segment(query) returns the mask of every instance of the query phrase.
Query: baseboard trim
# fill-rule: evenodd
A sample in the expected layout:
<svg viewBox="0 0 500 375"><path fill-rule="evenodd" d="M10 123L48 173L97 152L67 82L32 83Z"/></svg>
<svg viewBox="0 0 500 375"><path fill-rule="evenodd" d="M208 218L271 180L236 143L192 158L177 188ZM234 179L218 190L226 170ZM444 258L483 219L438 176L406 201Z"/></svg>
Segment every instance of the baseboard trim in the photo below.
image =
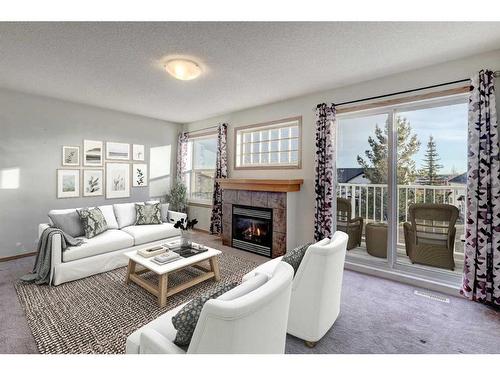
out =
<svg viewBox="0 0 500 375"><path fill-rule="evenodd" d="M10 256L4 257L0 257L0 262L5 262L22 258L36 255L38 253L36 252L28 252L30 253L26 253Z"/></svg>
<svg viewBox="0 0 500 375"><path fill-rule="evenodd" d="M207 234L209 234L211 233L207 230L197 228L193 228L194 233L195 232L199 232Z"/></svg>

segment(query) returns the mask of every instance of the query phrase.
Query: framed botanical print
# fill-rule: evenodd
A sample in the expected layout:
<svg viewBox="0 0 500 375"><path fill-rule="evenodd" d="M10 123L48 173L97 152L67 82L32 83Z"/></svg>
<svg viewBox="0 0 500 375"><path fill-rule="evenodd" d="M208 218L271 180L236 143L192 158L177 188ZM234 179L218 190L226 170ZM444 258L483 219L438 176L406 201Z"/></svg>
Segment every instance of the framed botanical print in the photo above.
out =
<svg viewBox="0 0 500 375"><path fill-rule="evenodd" d="M65 198L80 197L80 170L76 169L57 169L57 198Z"/></svg>
<svg viewBox="0 0 500 375"><path fill-rule="evenodd" d="M106 198L110 199L115 198L122 198L130 196L130 164L126 163L116 163L106 162Z"/></svg>
<svg viewBox="0 0 500 375"><path fill-rule="evenodd" d="M103 141L85 140L83 142L83 166L103 166Z"/></svg>
<svg viewBox="0 0 500 375"><path fill-rule="evenodd" d="M96 196L100 196L104 195L104 173L103 169L83 169L83 196L88 197Z"/></svg>
<svg viewBox="0 0 500 375"><path fill-rule="evenodd" d="M134 144L132 146L132 150L133 160L136 161L144 161L145 159L145 147L144 145Z"/></svg>
<svg viewBox="0 0 500 375"><path fill-rule="evenodd" d="M80 147L78 146L63 146L62 149L62 165L65 166L71 166L76 167L80 166Z"/></svg>
<svg viewBox="0 0 500 375"><path fill-rule="evenodd" d="M115 160L130 160L130 144L126 143L108 142L106 142L106 159Z"/></svg>
<svg viewBox="0 0 500 375"><path fill-rule="evenodd" d="M147 186L148 184L148 171L147 164L134 164L132 165L133 177L133 187L140 187Z"/></svg>

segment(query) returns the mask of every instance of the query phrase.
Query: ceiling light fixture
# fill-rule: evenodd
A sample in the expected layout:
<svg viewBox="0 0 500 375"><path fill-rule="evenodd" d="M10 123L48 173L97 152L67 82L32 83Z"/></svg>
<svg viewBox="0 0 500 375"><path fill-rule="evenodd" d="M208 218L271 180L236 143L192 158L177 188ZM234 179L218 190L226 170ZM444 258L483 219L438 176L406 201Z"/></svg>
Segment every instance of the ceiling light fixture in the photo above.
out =
<svg viewBox="0 0 500 375"><path fill-rule="evenodd" d="M191 60L185 59L173 59L166 62L165 67L166 71L171 75L177 79L182 80L191 80L197 78L201 73L201 67L195 62Z"/></svg>

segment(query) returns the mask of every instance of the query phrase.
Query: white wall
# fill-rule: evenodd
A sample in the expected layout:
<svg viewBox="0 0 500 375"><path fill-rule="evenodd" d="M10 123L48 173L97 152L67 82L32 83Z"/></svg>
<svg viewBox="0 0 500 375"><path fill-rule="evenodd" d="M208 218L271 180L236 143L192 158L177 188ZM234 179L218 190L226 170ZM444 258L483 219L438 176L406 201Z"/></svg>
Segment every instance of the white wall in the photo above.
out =
<svg viewBox="0 0 500 375"><path fill-rule="evenodd" d="M36 250L38 223L47 222L47 213L51 208L70 208L146 200L153 196L162 195L169 187L170 180L169 174L175 174L175 158L177 146L177 137L181 125L125 113L38 96L0 89L0 172L14 168L19 168L19 187L8 189L0 182L0 257L16 255ZM142 144L146 145L146 162L153 161L155 153L160 157L163 168L157 174L156 179L150 181L150 186L137 188L131 187L131 197L127 198L107 200L103 197L89 197L56 199L56 169L61 167L61 150L63 145L78 145L82 147L83 139L124 142ZM159 168L153 168L150 172L154 172Z"/></svg>
<svg viewBox="0 0 500 375"><path fill-rule="evenodd" d="M495 70L500 69L500 50L464 59L450 62L360 83L349 86L303 96L283 101L239 111L191 123L185 125L183 130L192 131L215 125L220 122L225 122L229 124L228 135L229 176L235 178L301 178L305 180L301 190L298 209L299 215L296 228L298 243L304 243L313 239L314 193L315 113L313 109L318 103L327 102L340 102L359 99L467 78L480 69L486 68ZM234 170L234 127L281 119L300 115L303 117L303 141L302 170L273 170L252 171ZM197 207L190 210L190 217L198 217L200 229L208 229L208 215L202 213L211 209ZM238 95L237 86L232 93L228 93L228 101L231 96Z"/></svg>

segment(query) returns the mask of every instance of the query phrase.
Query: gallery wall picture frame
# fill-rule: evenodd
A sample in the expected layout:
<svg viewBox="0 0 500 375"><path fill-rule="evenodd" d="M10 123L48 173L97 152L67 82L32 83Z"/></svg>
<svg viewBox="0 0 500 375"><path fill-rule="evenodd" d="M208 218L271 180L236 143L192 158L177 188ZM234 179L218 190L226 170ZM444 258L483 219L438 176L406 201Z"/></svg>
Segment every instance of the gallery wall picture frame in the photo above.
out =
<svg viewBox="0 0 500 375"><path fill-rule="evenodd" d="M82 193L84 197L88 197L103 196L104 194L104 169L83 169L82 184Z"/></svg>
<svg viewBox="0 0 500 375"><path fill-rule="evenodd" d="M106 142L106 159L111 160L130 160L130 144L128 143L112 142Z"/></svg>
<svg viewBox="0 0 500 375"><path fill-rule="evenodd" d="M148 165L144 163L134 163L132 166L132 173L133 179L132 181L133 187L144 187L148 186Z"/></svg>
<svg viewBox="0 0 500 375"><path fill-rule="evenodd" d="M145 146L143 145L137 144L133 144L132 147L132 160L135 161L144 161L145 159Z"/></svg>
<svg viewBox="0 0 500 375"><path fill-rule="evenodd" d="M81 166L80 165L80 147L78 146L62 146L62 166L77 167Z"/></svg>
<svg viewBox="0 0 500 375"><path fill-rule="evenodd" d="M105 179L106 193L106 199L123 198L130 197L130 164L126 163L112 162L106 162L106 175Z"/></svg>
<svg viewBox="0 0 500 375"><path fill-rule="evenodd" d="M103 167L103 142L94 140L83 140L83 165L89 167Z"/></svg>
<svg viewBox="0 0 500 375"><path fill-rule="evenodd" d="M56 183L57 189L57 199L67 198L71 198L80 197L80 169L57 169L56 176L57 174L57 179Z"/></svg>

